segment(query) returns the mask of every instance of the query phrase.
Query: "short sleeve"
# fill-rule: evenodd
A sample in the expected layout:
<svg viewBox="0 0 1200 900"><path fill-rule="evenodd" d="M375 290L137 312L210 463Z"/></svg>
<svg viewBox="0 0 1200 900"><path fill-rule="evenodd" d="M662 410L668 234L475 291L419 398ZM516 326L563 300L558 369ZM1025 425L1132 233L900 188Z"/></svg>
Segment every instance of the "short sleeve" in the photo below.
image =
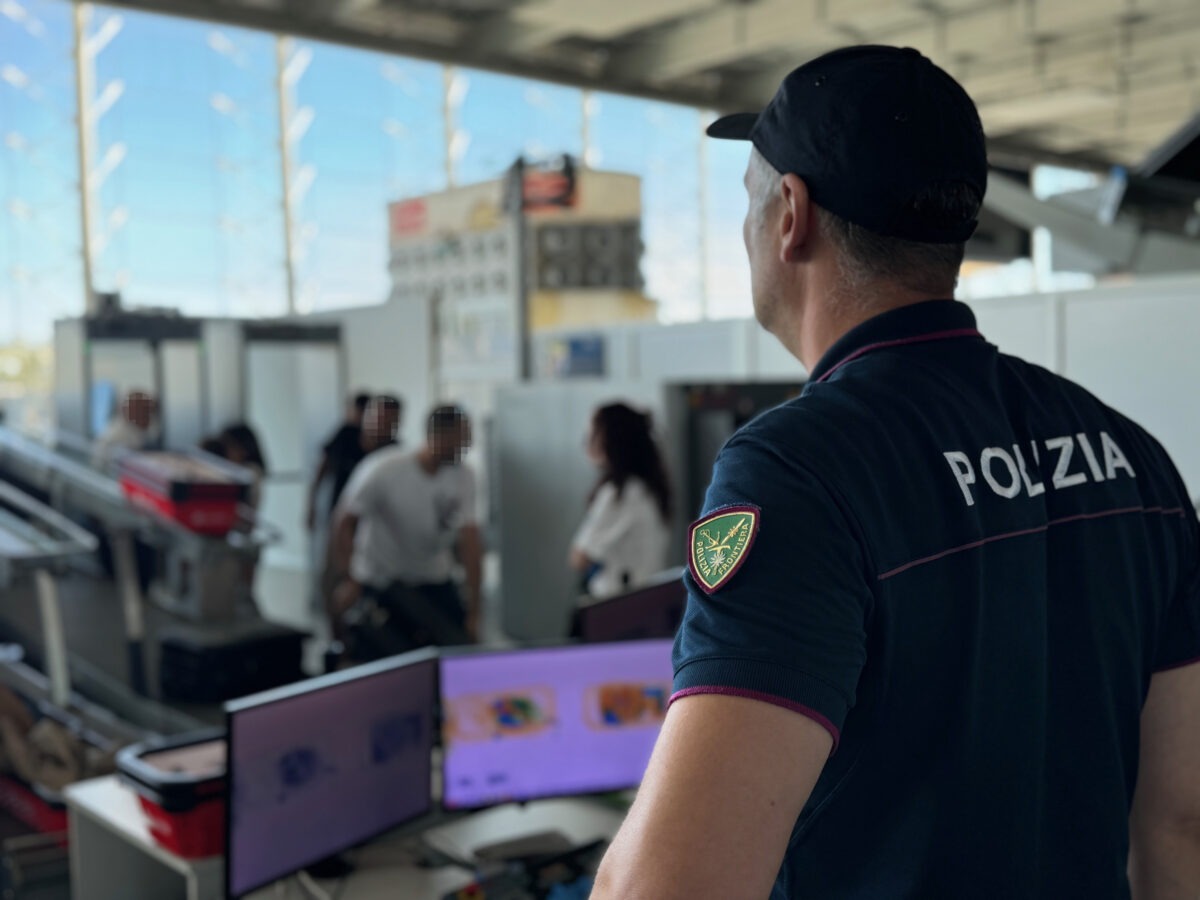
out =
<svg viewBox="0 0 1200 900"><path fill-rule="evenodd" d="M342 450L346 432L346 426L343 425L322 445L322 452L327 455L333 456Z"/></svg>
<svg viewBox="0 0 1200 900"><path fill-rule="evenodd" d="M381 478L376 474L379 470L378 460L369 458L359 463L354 469L338 502L338 508L347 514L359 517L366 515L373 511L378 501L381 488Z"/></svg>
<svg viewBox="0 0 1200 900"><path fill-rule="evenodd" d="M477 494L474 472L470 468L462 466L459 484L459 502L453 524L455 530L474 525L478 523Z"/></svg>
<svg viewBox="0 0 1200 900"><path fill-rule="evenodd" d="M615 486L609 482L600 487L589 507L583 521L572 542L572 546L586 555L590 560L601 561L607 557L625 529L626 525L622 520L620 504Z"/></svg>
<svg viewBox="0 0 1200 900"><path fill-rule="evenodd" d="M873 598L866 556L845 511L824 484L797 461L776 451L761 437L738 434L718 456L701 524L726 510L753 510L755 525L741 557L735 560L726 554L738 552L737 543L728 551L714 547L711 554L720 566L736 565L728 579L715 589L704 588L693 569L686 578L689 596L685 618L676 637L674 699L700 693L732 694L770 702L808 716L829 730L836 746L847 712L853 706L858 680L866 660L866 624ZM690 558L706 544L697 524L688 549ZM712 562L700 562L712 572Z"/></svg>
<svg viewBox="0 0 1200 900"><path fill-rule="evenodd" d="M1200 662L1200 527L1194 510L1189 504L1184 507L1183 531L1181 538L1180 580L1175 597L1167 613L1155 658L1155 671L1162 671Z"/></svg>

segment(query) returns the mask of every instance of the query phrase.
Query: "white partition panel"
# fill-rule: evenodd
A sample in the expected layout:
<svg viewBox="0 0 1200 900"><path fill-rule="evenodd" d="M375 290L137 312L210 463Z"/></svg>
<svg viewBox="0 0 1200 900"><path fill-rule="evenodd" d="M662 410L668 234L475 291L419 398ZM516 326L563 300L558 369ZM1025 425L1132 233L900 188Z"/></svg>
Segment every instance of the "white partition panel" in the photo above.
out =
<svg viewBox="0 0 1200 900"><path fill-rule="evenodd" d="M204 323L203 338L205 394L207 427L211 431L218 430L228 423L237 421L245 417L243 358L244 348L242 323L228 320L211 320Z"/></svg>
<svg viewBox="0 0 1200 900"><path fill-rule="evenodd" d="M748 342L746 335L747 322L743 320L718 321L670 326L645 326L637 332L638 351L637 368L632 374L636 379L651 382L704 380L742 378L748 375Z"/></svg>
<svg viewBox="0 0 1200 900"><path fill-rule="evenodd" d="M267 562L278 567L301 569L310 566L311 547L304 521L308 481L316 464L316 454L322 440L336 424L343 405L339 351L335 343L266 341L248 343L246 355L247 422L255 429L268 465L269 477L263 489L262 517L280 529L284 539L268 551Z"/></svg>
<svg viewBox="0 0 1200 900"><path fill-rule="evenodd" d="M169 340L162 342L159 348L162 376L160 404L164 422L164 444L171 449L184 449L197 446L210 424L206 421L202 372L201 348L196 340Z"/></svg>
<svg viewBox="0 0 1200 900"><path fill-rule="evenodd" d="M494 436L499 484L498 496L503 588L503 623L510 637L526 640L562 637L573 601L578 595L578 576L567 569L569 544L585 513L587 494L598 476L584 451L584 440L594 407L618 399L651 409L658 421L663 423L661 390L646 382L580 381L537 383L501 389L497 394Z"/></svg>
<svg viewBox="0 0 1200 900"><path fill-rule="evenodd" d="M1200 405L1195 396L1200 380L1200 285L1157 285L1150 283L1138 288L1088 292L1068 296L1065 302L1066 346L1065 374L1144 426L1162 442L1178 466L1193 497L1200 496Z"/></svg>
<svg viewBox="0 0 1200 900"><path fill-rule="evenodd" d="M1000 350L1053 370L1058 364L1056 357L1057 326L1054 295L1046 294L1016 297L990 298L972 301L970 305L975 313L979 328L987 340L998 346Z"/></svg>
<svg viewBox="0 0 1200 900"><path fill-rule="evenodd" d="M341 326L346 363L347 391L365 390L375 393L395 393L403 399L405 408L402 436L407 446L414 446L423 440L425 414L434 402L432 336L429 306L427 302L409 298L374 306L345 310L311 319L337 321Z"/></svg>

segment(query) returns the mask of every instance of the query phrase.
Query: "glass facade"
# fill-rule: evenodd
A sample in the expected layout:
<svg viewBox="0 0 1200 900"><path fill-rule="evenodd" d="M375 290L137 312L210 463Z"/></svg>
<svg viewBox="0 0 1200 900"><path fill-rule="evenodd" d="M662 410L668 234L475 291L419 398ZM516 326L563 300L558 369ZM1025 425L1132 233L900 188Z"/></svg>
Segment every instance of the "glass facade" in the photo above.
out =
<svg viewBox="0 0 1200 900"><path fill-rule="evenodd" d="M391 291L387 263L387 202L399 197L435 191L446 187L443 66L308 41L284 41L285 102L289 121L288 145L292 168L293 246L298 312L307 312L382 303Z"/></svg>
<svg viewBox="0 0 1200 900"><path fill-rule="evenodd" d="M88 186L93 286L120 291L131 305L177 308L191 315L273 316L381 303L389 296L387 202L499 176L519 154L539 160L570 152L595 168L641 177L644 287L664 322L750 315L749 274L740 231L747 204L742 179L748 151L746 144L703 140L703 129L714 115L695 108L579 89L225 26L85 4L82 10L83 132L90 159ZM0 9L0 345L47 343L54 319L84 310L78 131L76 125L75 5L64 0L2 0Z"/></svg>
<svg viewBox="0 0 1200 900"><path fill-rule="evenodd" d="M83 311L78 145L74 124L76 97L72 52L73 38L73 5L57 0L0 3L0 345L41 344L49 340L54 319Z"/></svg>
<svg viewBox="0 0 1200 900"><path fill-rule="evenodd" d="M274 79L274 38L266 34L146 14L95 8L86 32L95 49L83 57L90 78L94 285L100 290L120 290L128 305L177 308L189 315L272 316L285 312L281 191Z"/></svg>

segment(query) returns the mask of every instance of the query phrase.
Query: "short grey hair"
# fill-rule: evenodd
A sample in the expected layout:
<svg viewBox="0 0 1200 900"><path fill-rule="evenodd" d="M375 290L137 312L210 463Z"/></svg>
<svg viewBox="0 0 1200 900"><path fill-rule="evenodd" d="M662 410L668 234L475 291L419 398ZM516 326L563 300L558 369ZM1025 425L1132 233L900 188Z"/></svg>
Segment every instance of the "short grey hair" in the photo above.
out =
<svg viewBox="0 0 1200 900"><path fill-rule="evenodd" d="M851 295L860 295L874 285L894 284L912 292L947 298L953 295L965 253L965 243L937 244L915 242L883 235L845 220L824 208L817 206L818 226L823 237L835 247L844 291ZM960 221L976 216L982 202L974 188L959 182L949 182L932 187L912 202L913 215L931 221ZM778 197L780 173L755 149L749 162L752 169L750 204L752 220L758 221Z"/></svg>

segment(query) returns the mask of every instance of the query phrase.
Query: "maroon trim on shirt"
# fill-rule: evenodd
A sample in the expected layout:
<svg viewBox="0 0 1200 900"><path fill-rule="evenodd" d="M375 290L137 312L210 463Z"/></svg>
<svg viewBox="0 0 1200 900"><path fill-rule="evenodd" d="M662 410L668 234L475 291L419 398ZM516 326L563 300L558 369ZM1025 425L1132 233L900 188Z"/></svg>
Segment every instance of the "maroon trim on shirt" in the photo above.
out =
<svg viewBox="0 0 1200 900"><path fill-rule="evenodd" d="M1184 515L1183 507L1170 508L1137 506L1114 509L1093 513L1079 514L1052 520L1043 525L1014 531L992 536L948 549L910 562L885 572L877 576L877 580L882 581L915 567L944 558L957 553L978 548L990 543L1016 537L1045 532L1051 527L1078 521L1102 518L1118 515L1135 513L1169 515Z"/></svg>
<svg viewBox="0 0 1200 900"><path fill-rule="evenodd" d="M1170 664L1154 670L1156 674L1177 669L1186 667L1195 664L1200 663L1200 656L1197 657Z"/></svg>
<svg viewBox="0 0 1200 900"><path fill-rule="evenodd" d="M840 739L840 731L827 717L807 706L778 696L757 691L727 686L714 685L687 688L674 693L670 698L668 706L678 700L689 696L702 695L719 695L741 697L771 704L803 715L825 728L833 738L831 753L836 752Z"/></svg>
<svg viewBox="0 0 1200 900"><path fill-rule="evenodd" d="M824 382L835 372L848 363L866 354L876 350L912 344L943 340L965 338L983 338L983 334L974 328L960 328L874 343L861 347L848 355L832 366L817 379L817 383Z"/></svg>

